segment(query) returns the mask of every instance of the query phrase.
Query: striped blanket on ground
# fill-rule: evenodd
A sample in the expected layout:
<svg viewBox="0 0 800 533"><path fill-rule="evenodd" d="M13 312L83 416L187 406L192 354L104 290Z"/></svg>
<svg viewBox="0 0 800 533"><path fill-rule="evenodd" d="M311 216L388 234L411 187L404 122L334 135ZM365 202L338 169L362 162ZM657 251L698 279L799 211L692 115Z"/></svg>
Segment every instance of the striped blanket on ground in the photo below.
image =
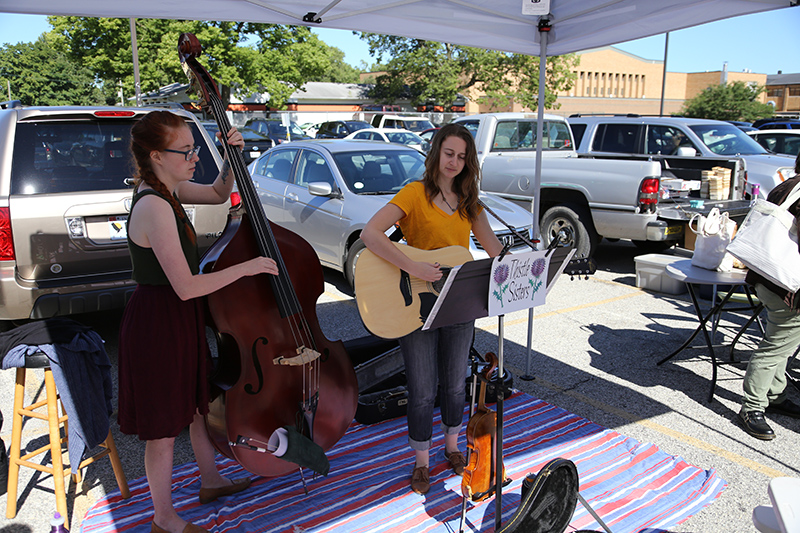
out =
<svg viewBox="0 0 800 533"><path fill-rule="evenodd" d="M461 507L460 479L446 465L441 434L435 435L431 459L431 491L425 496L414 494L408 487L414 457L407 445L405 417L370 425L353 424L328 455L331 467L328 477L313 476L311 471L304 471L310 494L305 495L298 472L278 478L254 477L252 486L245 492L200 506L197 496L201 484L195 462L176 467L173 473L173 501L181 517L216 533L286 532L293 533L458 532ZM700 469L647 443L641 443L517 391L504 402L504 460L507 475L513 480L502 492L502 523L509 521L519 506L522 480L556 457L568 458L576 464L580 480L580 492L615 533L653 533L666 530L698 512L721 494L727 484L711 470ZM123 501L118 490L105 496L88 511L79 530L84 533L149 532L153 510L145 478L130 482L131 498ZM468 505L464 532L494 532L496 501L492 498ZM568 531L601 528L579 502ZM238 463L220 456L217 462L226 476L236 478L246 474ZM438 408L433 427L438 428Z"/></svg>

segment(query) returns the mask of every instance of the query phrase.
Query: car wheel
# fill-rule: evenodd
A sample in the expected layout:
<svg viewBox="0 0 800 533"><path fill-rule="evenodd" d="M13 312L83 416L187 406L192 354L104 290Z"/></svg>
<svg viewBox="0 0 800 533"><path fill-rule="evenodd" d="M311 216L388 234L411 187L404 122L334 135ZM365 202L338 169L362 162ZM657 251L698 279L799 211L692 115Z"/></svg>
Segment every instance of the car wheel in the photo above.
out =
<svg viewBox="0 0 800 533"><path fill-rule="evenodd" d="M585 208L572 204L551 207L545 212L541 222L541 231L543 243L546 247L555 239L559 238L559 234L563 235L564 244L575 248L575 258L592 257L599 239Z"/></svg>
<svg viewBox="0 0 800 533"><path fill-rule="evenodd" d="M366 246L361 239L357 239L349 248L345 265L344 274L351 288L354 288L356 263L360 255L366 248Z"/></svg>

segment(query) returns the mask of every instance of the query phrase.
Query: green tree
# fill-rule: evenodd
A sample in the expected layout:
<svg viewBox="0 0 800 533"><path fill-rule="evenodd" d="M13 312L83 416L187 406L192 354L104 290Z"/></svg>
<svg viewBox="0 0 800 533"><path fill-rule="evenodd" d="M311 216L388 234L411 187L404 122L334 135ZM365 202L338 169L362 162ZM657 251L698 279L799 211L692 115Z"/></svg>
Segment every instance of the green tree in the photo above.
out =
<svg viewBox="0 0 800 533"><path fill-rule="evenodd" d="M327 51L328 55L328 65L324 73L309 80L308 81L342 83L359 83L360 70L350 65L344 61L345 54L341 49L334 47L329 47Z"/></svg>
<svg viewBox="0 0 800 533"><path fill-rule="evenodd" d="M687 117L720 120L753 121L759 118L768 117L774 115L774 108L768 104L761 103L756 100L760 93L764 91L765 87L738 81L722 85L715 85L708 87L695 97L684 102L680 114Z"/></svg>
<svg viewBox="0 0 800 533"><path fill-rule="evenodd" d="M521 55L409 38L366 33L361 33L361 38L368 42L371 56L376 57L380 64L386 56L385 74L378 76L372 96L379 102L389 103L400 98L409 98L413 105L418 105L432 102L448 106L456 99L457 94L473 87L484 92L484 101L508 101L512 99L531 109L537 107L539 61L538 57ZM556 103L556 91L569 89L576 77L572 70L579 62L578 56L572 54L548 58L546 81L546 107L553 109L558 107Z"/></svg>
<svg viewBox="0 0 800 533"><path fill-rule="evenodd" d="M186 80L178 58L177 46L179 35L185 32L194 33L203 47L198 59L221 88L234 87L240 97L248 96L254 92L269 92L271 107L281 108L292 93L310 79L323 74L330 64L329 48L305 27L255 23L191 21L159 19L136 19L136 27L142 92L149 92L169 84ZM103 84L115 87L120 83L126 95L134 95L134 78L129 20L79 17L48 17L54 32L64 36L70 56L92 70ZM228 94L223 91L223 100L228 102ZM256 43L243 45L247 40Z"/></svg>
<svg viewBox="0 0 800 533"><path fill-rule="evenodd" d="M102 104L104 100L101 90L94 82L95 78L90 69L73 60L67 55L64 39L54 34L45 33L33 43L20 43L0 48L0 82L3 92L25 105L95 105Z"/></svg>

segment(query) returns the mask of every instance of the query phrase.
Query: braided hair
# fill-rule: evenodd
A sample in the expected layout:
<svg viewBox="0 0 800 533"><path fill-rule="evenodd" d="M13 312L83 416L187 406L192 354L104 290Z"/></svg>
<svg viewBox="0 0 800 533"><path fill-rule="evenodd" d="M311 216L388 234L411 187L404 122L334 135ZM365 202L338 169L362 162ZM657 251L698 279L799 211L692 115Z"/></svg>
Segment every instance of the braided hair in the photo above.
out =
<svg viewBox="0 0 800 533"><path fill-rule="evenodd" d="M187 127L184 119L169 111L152 111L135 123L131 130L131 149L136 165L136 171L134 177L135 186L134 191L138 190L139 185L144 182L168 200L179 219L183 223L190 240L193 244L197 241L190 222L176 197L169 192L165 184L158 178L153 170L150 155L152 151L163 151L174 138L178 129Z"/></svg>
<svg viewBox="0 0 800 533"><path fill-rule="evenodd" d="M457 136L466 142L465 164L460 174L456 176L453 185L458 197L458 212L471 223L475 221L480 213L478 202L479 198L479 190L480 170L474 138L467 128L460 124L449 123L436 132L425 162L426 169L423 181L428 199L432 202L440 191L437 181L439 168L441 145L449 136Z"/></svg>

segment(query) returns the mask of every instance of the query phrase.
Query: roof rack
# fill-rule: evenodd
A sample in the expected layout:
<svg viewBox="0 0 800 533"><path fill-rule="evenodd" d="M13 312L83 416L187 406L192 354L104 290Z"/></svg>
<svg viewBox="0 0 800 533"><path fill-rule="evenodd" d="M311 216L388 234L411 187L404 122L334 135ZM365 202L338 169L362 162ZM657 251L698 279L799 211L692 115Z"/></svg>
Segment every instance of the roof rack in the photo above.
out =
<svg viewBox="0 0 800 533"><path fill-rule="evenodd" d="M9 109L18 108L22 107L21 101L19 100L7 100L9 101L0 102L0 109Z"/></svg>

